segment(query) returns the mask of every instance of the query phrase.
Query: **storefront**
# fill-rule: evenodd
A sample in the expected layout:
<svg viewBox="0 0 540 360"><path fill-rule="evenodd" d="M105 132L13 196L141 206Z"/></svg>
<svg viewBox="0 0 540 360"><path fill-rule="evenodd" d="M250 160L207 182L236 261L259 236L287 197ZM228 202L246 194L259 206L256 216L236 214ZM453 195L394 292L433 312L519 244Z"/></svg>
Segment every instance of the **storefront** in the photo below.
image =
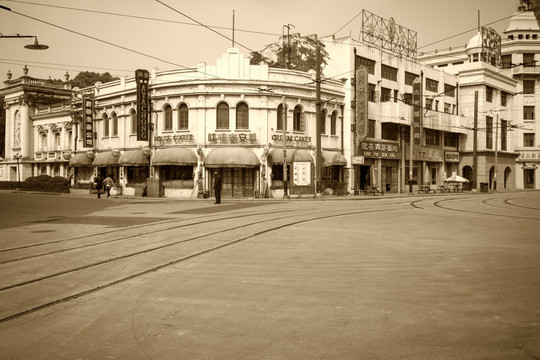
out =
<svg viewBox="0 0 540 360"><path fill-rule="evenodd" d="M381 191L397 193L399 190L401 148L398 141L382 140L366 139L360 143L357 160L353 162L355 171L355 192L365 191L370 186L378 187ZM363 159L360 164L358 159Z"/></svg>
<svg viewBox="0 0 540 360"><path fill-rule="evenodd" d="M210 197L214 196L213 184L216 171L220 173L222 177L222 190L221 197L226 198L256 197L260 192L260 164L259 160L255 154L250 148L238 147L221 147L217 148L212 148L206 157L204 163L206 183L205 188Z"/></svg>
<svg viewBox="0 0 540 360"><path fill-rule="evenodd" d="M293 196L310 195L314 194L314 183L313 174L314 160L308 149L298 149L288 148L286 152L288 194ZM279 197L278 193L283 194L283 149L279 148L275 148L270 151L267 159L269 168L271 166L271 188L273 191L273 195Z"/></svg>
<svg viewBox="0 0 540 360"><path fill-rule="evenodd" d="M413 146L413 185L439 185L443 183L445 175L443 152L442 148L438 148L423 146ZM406 171L405 178L408 183L410 149L408 145L406 147ZM416 191L414 188L412 192Z"/></svg>
<svg viewBox="0 0 540 360"><path fill-rule="evenodd" d="M119 167L118 163L120 155L120 149L113 149L115 150L96 153L93 161L93 165L96 169L96 174L98 174L105 178L110 176L117 185L119 178Z"/></svg>
<svg viewBox="0 0 540 360"><path fill-rule="evenodd" d="M323 151L322 153L321 176L322 186L325 191L330 188L334 195L345 195L347 191L347 179L345 179L344 168L347 164L347 160L341 152L337 151Z"/></svg>
<svg viewBox="0 0 540 360"><path fill-rule="evenodd" d="M527 151L521 150L519 156L517 160L517 169L522 178L522 185L523 189L540 189L540 172L538 169L540 165L540 151L536 151L532 150Z"/></svg>
<svg viewBox="0 0 540 360"><path fill-rule="evenodd" d="M79 188L83 183L86 188L89 188L89 184L93 178L94 171L93 164L94 153L91 150L86 152L76 153L69 159L69 165L72 170L73 168L73 180L72 187Z"/></svg>
<svg viewBox="0 0 540 360"><path fill-rule="evenodd" d="M166 197L181 197L186 198L197 197L198 193L195 181L198 161L196 153L191 148L179 147L169 147L157 150L152 160L152 166L156 167L156 173L163 189L163 195Z"/></svg>
<svg viewBox="0 0 540 360"><path fill-rule="evenodd" d="M149 176L149 160L150 148L143 148L145 149L129 150L120 155L118 163L121 167L120 179L122 179L122 184L124 187L124 194L129 195L136 195L140 196L143 194L147 179Z"/></svg>

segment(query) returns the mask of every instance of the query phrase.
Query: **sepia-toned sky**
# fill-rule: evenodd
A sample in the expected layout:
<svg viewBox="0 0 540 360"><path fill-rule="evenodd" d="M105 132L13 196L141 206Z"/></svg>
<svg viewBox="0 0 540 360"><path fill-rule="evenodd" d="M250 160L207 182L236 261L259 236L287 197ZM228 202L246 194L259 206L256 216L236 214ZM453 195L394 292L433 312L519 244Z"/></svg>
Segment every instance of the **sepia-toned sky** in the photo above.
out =
<svg viewBox="0 0 540 360"><path fill-rule="evenodd" d="M106 0L0 0L0 5L11 8L12 12L0 9L0 34L5 35L36 35L41 43L48 45L50 49L39 51L25 49L24 45L32 43L31 39L0 39L0 80L5 81L9 69L15 78L21 76L25 64L30 70L28 76L43 78L63 79L66 71L73 77L80 71L109 72L116 76L133 76L135 69L166 69L196 66L201 61L211 64L232 44L233 10L235 22L234 40L237 46L247 57L251 51L262 50L267 45L278 40L283 32L283 25L292 24L291 33L310 34L359 37L362 21L361 11L364 9L386 19L392 17L397 24L417 32L419 52L465 45L476 32L479 10L481 26L489 24L501 35L508 25L509 17L517 10L518 0L395 0L377 1L331 0Z"/></svg>

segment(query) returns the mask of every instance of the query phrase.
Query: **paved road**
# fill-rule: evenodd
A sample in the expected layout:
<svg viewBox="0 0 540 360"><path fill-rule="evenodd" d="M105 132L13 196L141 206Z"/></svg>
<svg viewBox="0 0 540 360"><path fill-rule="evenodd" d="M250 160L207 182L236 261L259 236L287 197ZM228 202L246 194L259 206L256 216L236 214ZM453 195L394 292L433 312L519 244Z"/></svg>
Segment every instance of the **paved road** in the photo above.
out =
<svg viewBox="0 0 540 360"><path fill-rule="evenodd" d="M2 207L2 218L34 212L11 227L3 226L0 252L0 354L7 359L540 359L540 192L515 192L500 194L476 194L377 198L365 200L227 202L219 207L208 201L97 200L71 197L0 193L0 201L13 196L13 212Z"/></svg>

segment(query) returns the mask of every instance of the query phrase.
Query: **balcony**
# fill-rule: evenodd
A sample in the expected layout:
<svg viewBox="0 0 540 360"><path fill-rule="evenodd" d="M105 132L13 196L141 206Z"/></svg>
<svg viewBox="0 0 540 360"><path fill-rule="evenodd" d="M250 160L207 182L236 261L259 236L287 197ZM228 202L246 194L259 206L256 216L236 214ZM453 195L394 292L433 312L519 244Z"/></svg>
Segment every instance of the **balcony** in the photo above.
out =
<svg viewBox="0 0 540 360"><path fill-rule="evenodd" d="M519 65L513 68L512 69L512 74L515 75L523 75L527 74L540 75L540 67L535 67Z"/></svg>

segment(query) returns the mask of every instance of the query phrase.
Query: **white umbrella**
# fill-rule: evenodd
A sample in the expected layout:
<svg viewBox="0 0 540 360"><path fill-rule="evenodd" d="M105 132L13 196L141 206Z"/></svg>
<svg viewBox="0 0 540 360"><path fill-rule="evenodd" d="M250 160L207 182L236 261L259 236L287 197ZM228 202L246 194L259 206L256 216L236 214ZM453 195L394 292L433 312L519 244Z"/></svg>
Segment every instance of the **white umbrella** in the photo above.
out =
<svg viewBox="0 0 540 360"><path fill-rule="evenodd" d="M452 176L444 180L446 182L456 182L465 183L469 182L469 180L456 174L453 174Z"/></svg>

